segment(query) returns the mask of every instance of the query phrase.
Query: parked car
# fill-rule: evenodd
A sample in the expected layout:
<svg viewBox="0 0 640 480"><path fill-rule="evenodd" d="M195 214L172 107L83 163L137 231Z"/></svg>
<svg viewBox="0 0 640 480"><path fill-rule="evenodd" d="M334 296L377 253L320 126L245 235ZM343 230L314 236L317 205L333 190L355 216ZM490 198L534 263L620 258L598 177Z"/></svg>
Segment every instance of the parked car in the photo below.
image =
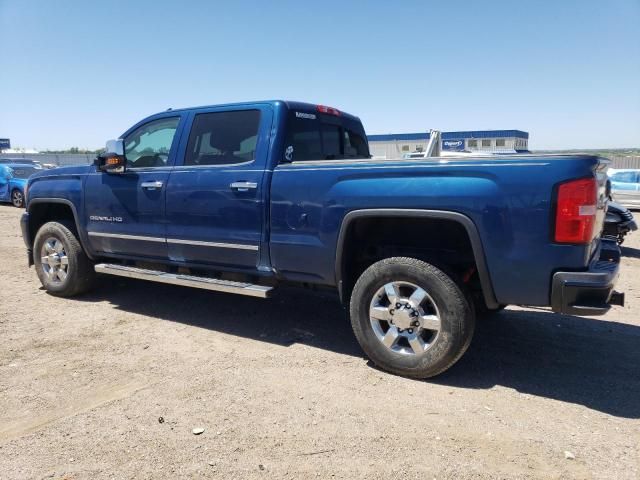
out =
<svg viewBox="0 0 640 480"><path fill-rule="evenodd" d="M0 202L10 202L16 207L22 208L25 203L25 189L29 176L42 169L29 164L10 163L8 164L0 164Z"/></svg>
<svg viewBox="0 0 640 480"><path fill-rule="evenodd" d="M42 163L36 160L20 158L0 158L0 164L13 164L30 165L34 166L38 168L46 168Z"/></svg>
<svg viewBox="0 0 640 480"><path fill-rule="evenodd" d="M294 284L334 290L348 309L355 337L374 363L394 373L420 378L438 375L456 362L469 346L475 326L475 306L494 311L508 304L548 306L555 312L580 315L599 315L624 302L623 294L614 291L621 253L615 241L601 237L607 201L606 184L608 160L590 155L508 155L476 159L461 157L438 163L427 159L371 160L363 126L358 118L334 108L297 102L269 101L165 111L142 120L112 142L93 165L67 167L37 173L29 179L27 210L20 221L29 259L46 291L65 298L87 291L99 273L265 298L281 285ZM297 315L305 322L304 308Z"/></svg>
<svg viewBox="0 0 640 480"><path fill-rule="evenodd" d="M640 169L611 169L608 173L611 183L611 192L613 200L621 205L630 208L640 208Z"/></svg>

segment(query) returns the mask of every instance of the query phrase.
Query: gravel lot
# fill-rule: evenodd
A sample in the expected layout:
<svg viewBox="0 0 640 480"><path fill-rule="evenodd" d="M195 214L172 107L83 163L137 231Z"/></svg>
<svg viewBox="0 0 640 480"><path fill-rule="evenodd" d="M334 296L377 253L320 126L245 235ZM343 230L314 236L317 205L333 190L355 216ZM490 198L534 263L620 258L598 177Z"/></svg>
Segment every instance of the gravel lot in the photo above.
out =
<svg viewBox="0 0 640 480"><path fill-rule="evenodd" d="M18 222L22 210L0 205L0 469L0 479L185 478L421 478L640 478L640 319L633 312L640 304L640 233L628 240L619 288L627 293L627 305L597 319L555 315L543 310L511 308L480 323L469 351L450 371L431 381L409 380L380 372L364 359L337 300L327 295L294 290L283 291L270 301L103 276L95 292L75 299L58 299L43 292L33 269L28 269ZM193 428L204 428L202 435L193 435ZM576 456L567 460L565 450Z"/></svg>

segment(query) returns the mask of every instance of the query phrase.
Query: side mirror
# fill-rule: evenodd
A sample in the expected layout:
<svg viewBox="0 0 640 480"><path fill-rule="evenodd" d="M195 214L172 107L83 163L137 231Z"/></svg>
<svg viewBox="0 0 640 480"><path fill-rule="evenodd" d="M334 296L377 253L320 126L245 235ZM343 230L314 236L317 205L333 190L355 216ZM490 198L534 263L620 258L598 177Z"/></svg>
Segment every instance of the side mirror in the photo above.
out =
<svg viewBox="0 0 640 480"><path fill-rule="evenodd" d="M126 169L126 158L124 154L124 146L122 138L117 140L110 140L106 142L106 151L96 158L96 165L99 170L108 173L124 173Z"/></svg>

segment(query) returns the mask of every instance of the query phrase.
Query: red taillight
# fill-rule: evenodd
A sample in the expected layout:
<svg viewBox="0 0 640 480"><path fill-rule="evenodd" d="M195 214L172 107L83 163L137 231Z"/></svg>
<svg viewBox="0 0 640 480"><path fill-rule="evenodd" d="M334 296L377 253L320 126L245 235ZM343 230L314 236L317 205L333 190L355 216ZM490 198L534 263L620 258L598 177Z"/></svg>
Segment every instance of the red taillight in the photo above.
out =
<svg viewBox="0 0 640 480"><path fill-rule="evenodd" d="M555 241L561 243L584 244L588 243L592 240L596 221L597 199L597 186L595 178L569 181L560 185L558 189L555 229Z"/></svg>
<svg viewBox="0 0 640 480"><path fill-rule="evenodd" d="M336 116L340 116L341 112L337 109L330 107L322 105L317 105L317 111L323 113Z"/></svg>

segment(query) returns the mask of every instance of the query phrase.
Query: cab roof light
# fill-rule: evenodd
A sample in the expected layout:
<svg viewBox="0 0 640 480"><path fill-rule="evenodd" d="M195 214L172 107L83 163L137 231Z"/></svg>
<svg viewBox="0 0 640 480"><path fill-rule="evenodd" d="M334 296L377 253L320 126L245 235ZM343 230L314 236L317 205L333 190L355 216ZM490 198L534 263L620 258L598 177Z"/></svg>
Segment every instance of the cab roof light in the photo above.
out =
<svg viewBox="0 0 640 480"><path fill-rule="evenodd" d="M322 105L317 105L317 110L318 112L336 116L340 116L341 112L337 109L330 107Z"/></svg>

